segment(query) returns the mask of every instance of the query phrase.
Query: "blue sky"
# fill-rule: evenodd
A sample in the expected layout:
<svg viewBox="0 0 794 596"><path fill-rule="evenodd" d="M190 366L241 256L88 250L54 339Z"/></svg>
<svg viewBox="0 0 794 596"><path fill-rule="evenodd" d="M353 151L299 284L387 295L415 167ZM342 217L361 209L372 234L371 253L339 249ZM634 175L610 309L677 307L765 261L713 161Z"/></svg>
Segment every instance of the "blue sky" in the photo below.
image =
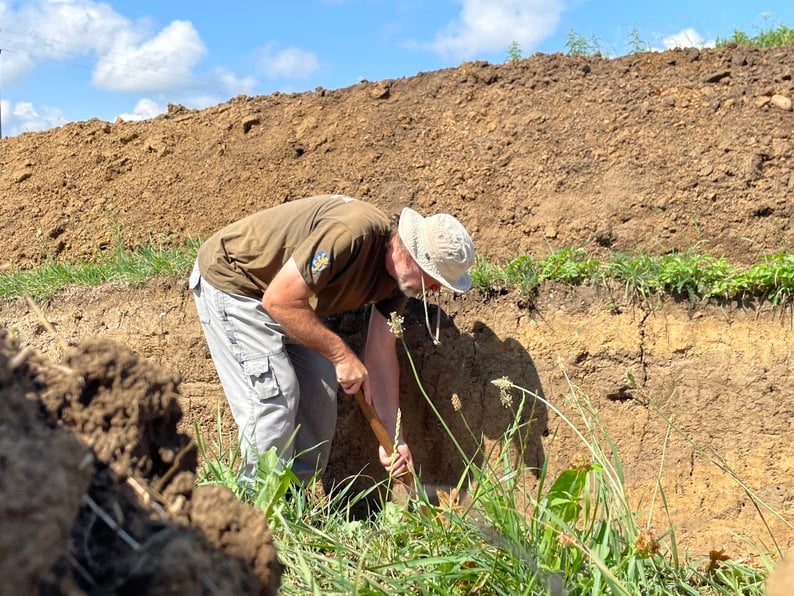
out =
<svg viewBox="0 0 794 596"><path fill-rule="evenodd" d="M568 31L597 40L604 54L626 54L632 28L649 47L705 46L739 28L750 34L779 23L794 27L794 0L647 1L557 0L274 0L211 2L172 0L24 0L0 0L0 105L3 137L96 117L104 120L149 118L163 112L169 102L197 109L223 102L235 96L345 87L364 79L374 81L456 66L467 59L504 63L511 42L518 42L525 57L535 52L564 52Z"/></svg>

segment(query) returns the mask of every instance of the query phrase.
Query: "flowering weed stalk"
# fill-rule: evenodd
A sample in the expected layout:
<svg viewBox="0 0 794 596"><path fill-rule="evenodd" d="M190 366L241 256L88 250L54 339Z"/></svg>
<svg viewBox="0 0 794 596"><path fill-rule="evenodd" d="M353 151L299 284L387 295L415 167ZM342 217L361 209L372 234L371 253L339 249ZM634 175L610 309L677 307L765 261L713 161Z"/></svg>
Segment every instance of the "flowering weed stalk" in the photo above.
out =
<svg viewBox="0 0 794 596"><path fill-rule="evenodd" d="M396 312L392 312L388 323L390 330L402 344L407 358L418 387L424 398L441 424L465 462L467 457L465 452L433 402L428 395L423 386L420 379L413 359L404 338L403 327L403 317L396 314Z"/></svg>

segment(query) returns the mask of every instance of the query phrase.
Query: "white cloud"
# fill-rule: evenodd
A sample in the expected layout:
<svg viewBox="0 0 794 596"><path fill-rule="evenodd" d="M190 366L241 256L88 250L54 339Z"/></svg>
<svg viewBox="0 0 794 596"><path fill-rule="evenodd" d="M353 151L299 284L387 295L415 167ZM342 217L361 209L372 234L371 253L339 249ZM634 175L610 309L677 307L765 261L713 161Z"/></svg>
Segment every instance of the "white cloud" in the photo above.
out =
<svg viewBox="0 0 794 596"><path fill-rule="evenodd" d="M269 44L259 51L259 62L264 72L269 78L306 79L319 69L319 63L317 57L312 53L294 47L281 50L277 50L274 44Z"/></svg>
<svg viewBox="0 0 794 596"><path fill-rule="evenodd" d="M258 82L252 77L239 77L233 72L224 68L216 68L211 78L203 81L198 87L217 89L218 93L198 93L190 91L169 95L167 99L160 93L159 100L148 98L140 99L131 112L119 114L119 118L129 121L137 121L149 119L166 112L168 103L180 104L192 109L202 109L225 101L231 96L250 93Z"/></svg>
<svg viewBox="0 0 794 596"><path fill-rule="evenodd" d="M219 85L224 88L229 95L249 94L257 84L256 79L250 76L240 78L233 72L225 68L216 68L214 73Z"/></svg>
<svg viewBox="0 0 794 596"><path fill-rule="evenodd" d="M104 52L111 48L119 39L133 35L138 36L143 33L137 30L130 20L114 11L110 5L89 0L40 0L26 3L9 25L9 33L14 40L20 34L26 33L30 38L25 42L33 47L33 53L54 59L64 59L66 53L80 53L89 50ZM18 40L22 44L25 40Z"/></svg>
<svg viewBox="0 0 794 596"><path fill-rule="evenodd" d="M518 42L524 50L529 50L553 32L558 25L564 5L563 0L460 0L463 5L459 17L438 34L429 47L444 57L451 57L457 59L468 59L481 52L505 52L513 41Z"/></svg>
<svg viewBox="0 0 794 596"><path fill-rule="evenodd" d="M87 0L38 0L26 3L16 12L6 9L0 34L4 48L3 59L14 58L11 67L4 67L4 71L14 83L20 82L40 60L65 61L84 67L86 59L94 63L92 79L95 85L109 90L131 92L148 92L187 87L194 83L192 69L206 53L206 49L193 25L187 21L174 21L159 31L151 31L141 22L136 22L116 12L109 4Z"/></svg>
<svg viewBox="0 0 794 596"><path fill-rule="evenodd" d="M7 87L12 87L24 80L27 76L35 67L35 62L27 55L3 50L0 53L0 74L2 78L2 84Z"/></svg>
<svg viewBox="0 0 794 596"><path fill-rule="evenodd" d="M698 32L692 28L687 28L677 33L663 38L662 42L665 49L683 48L692 47L702 48L707 47L714 47L716 40L704 40Z"/></svg>
<svg viewBox="0 0 794 596"><path fill-rule="evenodd" d="M100 60L93 73L93 81L97 86L115 91L136 92L147 92L168 89L183 88L193 84L191 68L206 54L206 49L197 32L189 21L174 21L154 37L139 43L132 39L120 39Z"/></svg>
<svg viewBox="0 0 794 596"><path fill-rule="evenodd" d="M2 130L3 136L12 136L26 132L38 131L64 124L66 121L60 109L48 106L43 106L37 109L31 102L18 102L13 104L6 100L1 100L0 105L2 112Z"/></svg>
<svg viewBox="0 0 794 596"><path fill-rule="evenodd" d="M138 120L152 117L165 111L167 103L178 103L190 107L204 107L226 101L230 96L252 93L258 83L253 77L241 75L224 67L200 74L195 69L208 52L199 34L190 21L176 20L164 27L153 25L151 19L132 20L114 9L109 1L91 0L0 0L0 65L3 88L19 87L41 62L64 63L73 68L68 71L73 82L65 93L92 93L83 89L85 77L80 75L79 68L91 71L93 85L107 90L143 96L129 113L120 114L122 118ZM3 105L3 135L8 135L63 124L65 120L61 111L55 108L42 107L35 98L33 103L21 102L15 106L7 101Z"/></svg>
<svg viewBox="0 0 794 596"><path fill-rule="evenodd" d="M161 105L150 99L146 98L142 98L136 104L131 113L123 113L118 116L120 118L127 121L139 121L153 118L161 114L166 112L166 107Z"/></svg>

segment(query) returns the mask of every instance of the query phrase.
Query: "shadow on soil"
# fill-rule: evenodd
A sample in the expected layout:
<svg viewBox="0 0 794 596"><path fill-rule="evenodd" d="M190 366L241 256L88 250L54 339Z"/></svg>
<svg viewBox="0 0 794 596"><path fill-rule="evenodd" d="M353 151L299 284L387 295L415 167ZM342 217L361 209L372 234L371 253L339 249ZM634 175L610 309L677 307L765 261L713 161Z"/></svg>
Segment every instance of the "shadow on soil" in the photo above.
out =
<svg viewBox="0 0 794 596"><path fill-rule="evenodd" d="M455 325L455 313L441 311L441 343L434 346L425 325L425 315L421 302L411 300L405 314L405 340L410 359L398 342L401 373L401 412L403 429L423 485L454 486L465 472L467 458L472 458L477 465L482 465L487 454L492 462L502 449L501 438L512 423L521 400L520 391L510 391L511 405L504 405L500 390L490 381L504 377L544 399L544 392L532 357L516 340L499 338L488 325L477 321L470 332L463 332ZM377 461L377 442L351 397L340 394L337 430L325 482L327 487L361 473L356 485L362 489L374 480L384 480L385 473ZM548 413L544 404L528 393L521 415L522 429L507 447L511 463L537 470L544 464L542 438L547 432ZM364 346L367 317L362 313L349 313L331 322L333 326L357 350ZM429 398L466 455L461 454L430 405ZM431 327L435 326L438 306L428 308ZM413 374L413 366L427 396L423 395Z"/></svg>

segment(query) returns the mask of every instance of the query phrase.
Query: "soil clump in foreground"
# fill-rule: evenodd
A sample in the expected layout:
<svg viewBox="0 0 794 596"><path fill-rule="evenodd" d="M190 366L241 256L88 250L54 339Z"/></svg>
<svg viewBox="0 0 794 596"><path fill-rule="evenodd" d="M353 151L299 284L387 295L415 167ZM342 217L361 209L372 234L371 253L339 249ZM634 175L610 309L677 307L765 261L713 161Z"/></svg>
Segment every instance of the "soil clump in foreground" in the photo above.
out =
<svg viewBox="0 0 794 596"><path fill-rule="evenodd" d="M91 339L71 350L61 364L54 364L27 350L18 351L3 331L0 335L0 453L3 481L0 485L0 519L3 527L0 564L6 594L54 593L215 594L276 594L281 570L267 525L260 513L240 503L223 487L195 487L196 443L176 429L181 414L174 378L110 340Z"/></svg>
<svg viewBox="0 0 794 596"><path fill-rule="evenodd" d="M538 257L560 247L582 247L601 258L613 251L661 253L697 247L741 267L794 246L794 80L794 46L764 50L740 47L636 54L611 60L543 54L501 66L478 62L416 76L298 94L243 97L198 112L176 106L146 122L80 122L0 141L0 231L5 241L0 269L32 268L48 260L92 259L121 243L129 248L150 242L179 245L188 237L203 237L253 211L312 194L341 193L369 201L389 213L408 205L425 214L449 211L470 229L480 254L498 263L526 252ZM631 506L652 514L655 529L675 527L678 546L695 557L723 549L731 558L756 555L749 543L771 544L766 524L783 550L794 545L794 468L791 310L759 302L703 305L677 299L632 301L621 288L573 288L549 285L530 298L510 288L441 300L442 345L428 343L422 310L413 303L406 320L406 336L423 385L466 449L474 449L460 415L492 448L511 418L490 381L506 375L574 418L572 391L587 395L621 456ZM58 365L2 342L2 413L5 486L3 515L18 557L4 558L24 582L103 587L183 584L200 590L210 582L234 593L276 585L278 569L265 526L219 489L193 489L195 454L189 440L194 420L208 437L213 435L219 409L230 420L184 280L153 280L137 287L106 287L63 292L34 311L24 300L0 302L0 320L19 340ZM455 483L463 467L410 375L403 355L402 420L426 483ZM585 449L555 414L536 402L524 453L528 487L537 480L531 470L546 462L553 477ZM338 481L361 471L379 478L374 442L351 399L339 396L339 424L326 480ZM345 313L331 323L356 346L363 345L363 313ZM138 550L100 519L91 502L126 527ZM717 453L751 494L702 454ZM652 496L662 487L667 504Z"/></svg>

